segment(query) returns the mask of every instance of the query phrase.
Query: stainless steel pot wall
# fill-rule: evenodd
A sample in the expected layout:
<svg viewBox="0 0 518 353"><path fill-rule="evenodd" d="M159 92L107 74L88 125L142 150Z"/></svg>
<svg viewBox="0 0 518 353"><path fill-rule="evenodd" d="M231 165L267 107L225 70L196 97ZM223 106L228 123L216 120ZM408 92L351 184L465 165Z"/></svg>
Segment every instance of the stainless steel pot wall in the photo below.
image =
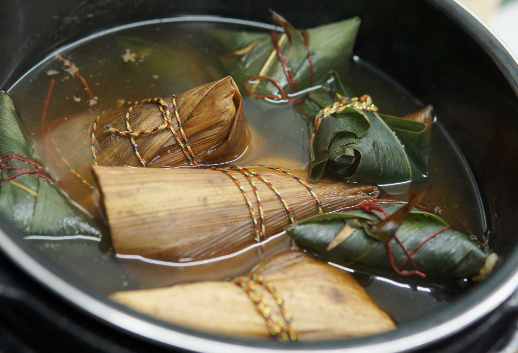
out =
<svg viewBox="0 0 518 353"><path fill-rule="evenodd" d="M518 164L515 156L518 150L518 67L515 59L489 30L455 1L439 0L418 1L414 0L269 1L202 1L114 0L68 1L13 0L0 2L0 89L7 89L24 73L56 48L109 27L145 20L185 15L210 15L268 22L267 14L270 7L287 14L297 27L311 27L357 15L362 17L363 22L355 53L394 77L422 101L433 102L436 112L464 153L480 187L489 224L491 247L507 259L493 276L447 309L390 333L348 341L291 346L252 341L225 339L188 330L151 319L114 304L63 274L16 238L10 226L4 222L0 223L0 248L16 264L59 296L72 303L77 310L97 319L100 327L125 333L134 339L152 341L187 349L205 351L240 351L244 346L257 351L265 349L330 350L347 348L355 352L385 352L400 351L435 344L477 322L503 303L518 287L518 259L517 236L514 224L518 217L516 198L518 194Z"/></svg>

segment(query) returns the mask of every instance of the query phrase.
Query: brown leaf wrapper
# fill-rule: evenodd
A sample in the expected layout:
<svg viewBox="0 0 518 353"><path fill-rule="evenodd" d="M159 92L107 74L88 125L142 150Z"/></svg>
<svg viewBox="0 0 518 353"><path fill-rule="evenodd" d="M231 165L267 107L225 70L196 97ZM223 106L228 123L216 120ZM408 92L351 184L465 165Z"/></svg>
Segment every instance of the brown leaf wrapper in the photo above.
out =
<svg viewBox="0 0 518 353"><path fill-rule="evenodd" d="M231 76L224 79L191 89L176 96L176 101L183 128L198 163L203 164L227 162L237 159L246 149L248 142L248 135L243 115L242 101L240 93ZM122 131L126 130L124 115L128 108L122 108L109 111L101 117L96 135L97 160L99 165L130 166L137 167L141 165L135 154L129 138L125 137L114 138L109 134L103 133L104 126L111 126ZM140 154L146 162L146 166L155 167L189 165L188 161L169 129L146 136L137 137L138 149ZM161 125L163 121L162 114L156 104L143 104L136 107L131 114L130 121L133 131L144 130ZM172 121L173 127L181 139L177 122L172 111ZM172 98L164 100L172 107Z"/></svg>
<svg viewBox="0 0 518 353"><path fill-rule="evenodd" d="M241 191L234 181L225 173L209 169L174 168L170 169L107 167L93 166L102 197L102 201L109 223L113 245L118 253L137 255L164 261L196 261L230 254L256 244L254 228L248 206ZM282 172L258 166L246 166L270 182L282 196L288 205L295 220L301 220L318 213L316 202L307 189L298 181ZM318 183L310 185L320 200L324 212L331 212L377 196L379 191L373 186L340 182L324 178ZM264 183L254 177L254 182L260 196L265 218L266 238L283 231L290 223L285 210L277 195ZM246 192L258 219L259 211L253 189L245 176L238 171L230 171ZM308 182L306 170L287 168L291 172ZM286 166L282 163L275 166Z"/></svg>
<svg viewBox="0 0 518 353"><path fill-rule="evenodd" d="M271 283L276 289L293 315L293 324L301 341L309 341L350 338L371 335L395 329L395 324L391 319L368 295L350 274L322 262L316 261L311 255L298 251L288 251L258 264L252 271ZM167 288L121 292L114 293L110 298L133 309L165 321L186 326L198 330L222 335L264 339L271 338L264 319L243 289L232 282L213 281L178 285ZM280 311L271 294L256 283L255 288L262 294L274 314L282 318Z"/></svg>
<svg viewBox="0 0 518 353"><path fill-rule="evenodd" d="M241 94L231 76L197 87L176 95L176 103L186 136L198 163L203 164L221 163L233 161L243 155L247 149L250 136L243 114ZM55 152L54 159L60 164L58 168L66 173L62 179L62 185L74 199L81 201L91 196L91 189L84 182L95 186L90 168L93 163L91 148L91 131L95 116L90 114L69 119L57 124L52 130L51 137L62 154ZM126 132L125 115L128 110L128 106L110 110L101 115L95 135L95 147L98 165L142 167L136 156L129 137L104 132L107 127L113 127ZM157 167L189 165L189 162L168 128L151 134L135 138L139 152L148 167ZM133 131L146 130L163 124L163 117L157 104L140 104L131 112L130 123ZM172 127L184 144L172 106L172 98L165 99L171 109ZM85 208L94 209L96 205L87 206L91 202L85 201ZM71 173L72 168L78 173L84 181ZM63 162L62 157L68 161L69 167Z"/></svg>

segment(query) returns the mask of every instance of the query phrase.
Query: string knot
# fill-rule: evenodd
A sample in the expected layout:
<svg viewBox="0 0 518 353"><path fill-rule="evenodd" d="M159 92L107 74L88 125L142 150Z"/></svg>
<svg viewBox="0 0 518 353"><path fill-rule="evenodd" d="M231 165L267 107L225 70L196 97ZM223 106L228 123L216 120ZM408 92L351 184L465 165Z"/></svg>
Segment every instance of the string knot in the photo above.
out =
<svg viewBox="0 0 518 353"><path fill-rule="evenodd" d="M198 165L194 154L182 126L181 119L178 113L176 102L176 95L172 95L172 105L179 131L184 141L183 143L174 129L171 118L171 111L166 101L162 98L156 97L138 101L130 101L126 102L122 100L117 101L117 104L124 104L130 106L125 115L124 119L126 130L122 131L113 127L110 125L106 126L104 133L108 133L120 136L129 137L136 156L142 166L146 167L145 161L140 154L138 148L135 138L142 136L146 136L166 129L170 130L175 140L192 167ZM145 130L133 131L130 122L130 115L136 107L141 104L157 104L159 109L162 114L163 124ZM96 119L92 127L91 142L92 153L94 164L97 164L95 145L95 134L98 122L104 111Z"/></svg>

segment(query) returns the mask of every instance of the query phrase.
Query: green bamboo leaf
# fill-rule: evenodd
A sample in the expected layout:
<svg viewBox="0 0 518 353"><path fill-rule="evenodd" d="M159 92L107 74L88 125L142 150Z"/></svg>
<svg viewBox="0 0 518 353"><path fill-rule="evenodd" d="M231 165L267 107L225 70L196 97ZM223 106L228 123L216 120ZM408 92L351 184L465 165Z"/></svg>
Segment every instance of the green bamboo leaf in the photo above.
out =
<svg viewBox="0 0 518 353"><path fill-rule="evenodd" d="M412 196L408 202L404 206L381 221L375 224L366 224L364 227L368 234L380 241L387 242L393 238L412 210L414 208L418 205L429 192L429 187L417 194Z"/></svg>
<svg viewBox="0 0 518 353"><path fill-rule="evenodd" d="M3 184L0 188L0 211L5 217L13 222L16 229L26 234L51 235L64 235L79 234L97 236L101 236L98 225L91 221L90 216L78 205L73 203L63 190L48 183L48 181L33 174L19 176L10 182ZM17 116L13 103L4 91L0 91L0 155L14 152L33 160L32 149L29 141ZM35 171L35 168L21 161L13 160L5 164L9 166L28 168ZM17 174L21 170L2 170L1 176L2 180Z"/></svg>
<svg viewBox="0 0 518 353"><path fill-rule="evenodd" d="M0 117L3 117L0 121L0 153L3 154L8 152L12 152L27 156L33 153L25 130L18 118L12 101L5 92L0 91Z"/></svg>
<svg viewBox="0 0 518 353"><path fill-rule="evenodd" d="M368 119L363 114L351 108L339 114L331 116L323 120L319 129L319 133L316 137L315 142L315 152L325 152L330 150L331 142L337 137L342 140L342 136L348 136L356 141L356 140L364 135L369 129L371 125ZM334 146L338 148L344 145L340 142L340 146ZM349 134L342 134L344 133L351 133Z"/></svg>
<svg viewBox="0 0 518 353"><path fill-rule="evenodd" d="M429 134L427 133L427 129L424 123L408 124L409 120L391 116L380 114L379 115L385 122L396 134L399 139L404 145L406 150L421 171L427 171L429 165L430 151Z"/></svg>
<svg viewBox="0 0 518 353"><path fill-rule="evenodd" d="M358 223L363 224L367 221L373 223L379 221L375 216L360 209L314 216L290 226L287 230L288 234L302 247L321 256L325 260L374 273L391 276L395 275L389 261L384 243L368 235L364 228L360 228L350 235L345 240L328 251L328 247L338 233L343 229L345 224L358 229ZM465 235L452 229L447 229L422 245L412 256L420 271L424 273L431 278L444 281L457 278L470 278L478 275L486 263L487 255L481 250ZM406 248L410 251L420 244L431 235L445 227L446 223L435 215L413 209L396 233ZM396 265L400 265L407 257L395 239L389 241ZM390 214L396 212L402 205L378 203ZM413 270L412 266L408 261L402 270ZM375 211L378 215L382 213Z"/></svg>
<svg viewBox="0 0 518 353"><path fill-rule="evenodd" d="M348 108L339 114L334 114L322 119L320 126L316 134L313 146L313 157L310 164L310 181L317 182L325 171L349 181L369 183L393 183L420 179L427 176L429 163L430 145L427 129L423 123L380 114L374 111L367 111L354 108ZM335 101L338 94L342 96L345 91L337 74L332 73L329 79L322 89L311 92L304 108L304 114L308 121L312 121L321 110ZM344 131L354 134L357 139L355 143L344 144L343 135ZM360 128L360 121L366 122ZM363 121L357 117L363 117Z"/></svg>
<svg viewBox="0 0 518 353"><path fill-rule="evenodd" d="M269 33L259 32L247 32L240 30L214 29L208 29L207 34L220 44L222 52L229 53L242 49L256 41L262 40L248 52L241 56L230 56L224 55L219 58L228 72L242 89L248 79L259 74L269 76L278 82L285 91L289 93L289 87L284 70L275 52L272 39ZM361 22L359 17L349 19L307 30L309 37L309 45L314 74L314 84L318 83L326 78L330 69L348 66L358 31ZM304 42L302 35L291 27L288 32L291 38L291 42L283 41L280 46L292 71L298 90L309 88L311 73L307 48ZM279 95L280 93L276 86L266 81L261 81L255 89L257 93ZM276 34L279 39L282 34Z"/></svg>
<svg viewBox="0 0 518 353"><path fill-rule="evenodd" d="M278 14L270 10L273 22L283 27L288 40L284 41L284 49L283 51L285 59L293 74L296 82L300 82L301 77L299 77L299 81L296 81L297 73L306 71L309 73L308 49L305 44L304 38L288 21ZM280 60L275 55L274 57L276 61L272 61L264 73L264 75L274 78L282 87L286 87L285 92L289 84L283 66L276 63ZM265 81L260 84L274 90L278 90L273 84ZM261 85L257 89L261 91ZM306 85L309 86L309 80ZM305 82L300 83L305 84Z"/></svg>

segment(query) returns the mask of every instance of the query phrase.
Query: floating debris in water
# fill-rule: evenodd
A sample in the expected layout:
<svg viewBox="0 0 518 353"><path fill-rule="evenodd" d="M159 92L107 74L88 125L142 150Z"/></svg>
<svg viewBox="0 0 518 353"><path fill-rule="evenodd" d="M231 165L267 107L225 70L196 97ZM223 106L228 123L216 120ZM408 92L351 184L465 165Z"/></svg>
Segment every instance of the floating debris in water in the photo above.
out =
<svg viewBox="0 0 518 353"><path fill-rule="evenodd" d="M129 49L126 49L126 50L125 54L121 55L121 56L125 63L130 62L128 61L134 62L137 55L136 53L131 53Z"/></svg>
<svg viewBox="0 0 518 353"><path fill-rule="evenodd" d="M69 68L65 69L73 78L79 70L79 69L73 62L70 66L69 64Z"/></svg>
<svg viewBox="0 0 518 353"><path fill-rule="evenodd" d="M91 98L89 101L89 106L91 107L95 106L98 102L98 97L96 96L94 96L92 100Z"/></svg>

